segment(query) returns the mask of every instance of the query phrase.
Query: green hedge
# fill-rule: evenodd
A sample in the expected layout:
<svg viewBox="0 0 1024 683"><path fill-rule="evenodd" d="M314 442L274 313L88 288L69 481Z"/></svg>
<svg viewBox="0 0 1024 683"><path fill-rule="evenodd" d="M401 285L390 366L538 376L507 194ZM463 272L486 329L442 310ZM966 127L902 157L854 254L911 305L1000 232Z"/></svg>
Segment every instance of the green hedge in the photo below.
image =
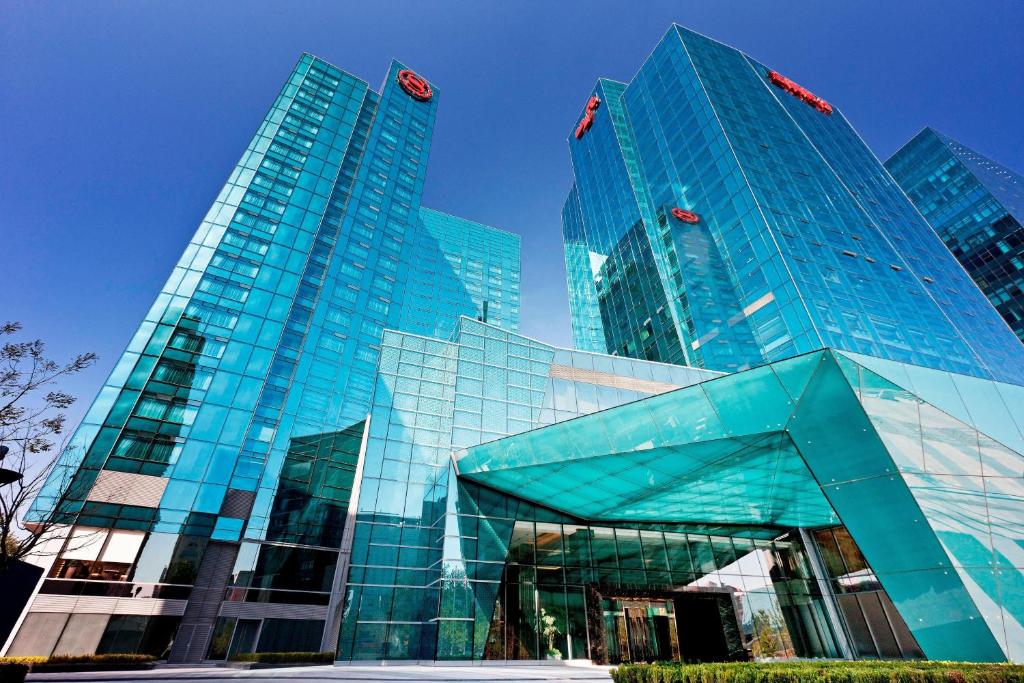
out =
<svg viewBox="0 0 1024 683"><path fill-rule="evenodd" d="M97 670L123 668L143 668L151 665L155 660L154 656L139 654L104 654L97 655L54 656L50 657L37 656L29 657L0 657L0 667L10 665L25 666L33 672L46 672L88 670ZM7 679L0 678L0 682Z"/></svg>
<svg viewBox="0 0 1024 683"><path fill-rule="evenodd" d="M825 662L800 661L796 662L762 663L680 664L668 663L621 665L610 673L615 683L1004 683L1024 683L1024 666L1005 664L982 664L950 662L885 661Z"/></svg>
<svg viewBox="0 0 1024 683"><path fill-rule="evenodd" d="M306 663L332 663L335 659L335 652L331 651L323 652L272 652L250 653L240 653L233 656L230 661L275 664Z"/></svg>

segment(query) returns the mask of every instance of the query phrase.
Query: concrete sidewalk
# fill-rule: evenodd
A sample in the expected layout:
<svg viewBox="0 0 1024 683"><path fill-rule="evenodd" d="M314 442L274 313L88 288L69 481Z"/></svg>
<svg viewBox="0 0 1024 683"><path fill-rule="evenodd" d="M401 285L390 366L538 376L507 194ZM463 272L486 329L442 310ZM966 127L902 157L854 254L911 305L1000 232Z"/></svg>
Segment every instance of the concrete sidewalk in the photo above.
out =
<svg viewBox="0 0 1024 683"><path fill-rule="evenodd" d="M609 668L582 663L504 665L430 665L390 663L386 665L355 665L335 666L331 665L248 670L214 667L162 667L147 671L125 671L33 674L28 676L28 681L115 681L119 682L142 681L237 681L242 680L263 681L286 680L319 681L360 681L403 682L426 681L460 683L500 681L569 681L609 683Z"/></svg>

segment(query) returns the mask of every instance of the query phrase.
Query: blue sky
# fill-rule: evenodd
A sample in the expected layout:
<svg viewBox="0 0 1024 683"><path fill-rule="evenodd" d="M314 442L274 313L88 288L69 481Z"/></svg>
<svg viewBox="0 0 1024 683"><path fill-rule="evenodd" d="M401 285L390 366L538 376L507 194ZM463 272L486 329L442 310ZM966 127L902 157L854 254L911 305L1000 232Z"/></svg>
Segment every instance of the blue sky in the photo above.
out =
<svg viewBox="0 0 1024 683"><path fill-rule="evenodd" d="M566 139L597 76L629 80L673 20L742 49L839 106L883 160L924 125L931 125L1018 171L1024 170L1024 41L1024 2L961 2L902 0L732 2L724 0L660 2L245 2L49 2L7 0L0 5L0 319L22 320L28 334L45 338L58 357L89 349L100 354L98 366L66 385L82 399L70 415L77 421L141 319L303 49L312 52L378 86L392 57L399 58L443 88L424 201L429 206L516 232L523 237L522 332L566 346L570 340L560 237L559 211L571 181Z"/></svg>

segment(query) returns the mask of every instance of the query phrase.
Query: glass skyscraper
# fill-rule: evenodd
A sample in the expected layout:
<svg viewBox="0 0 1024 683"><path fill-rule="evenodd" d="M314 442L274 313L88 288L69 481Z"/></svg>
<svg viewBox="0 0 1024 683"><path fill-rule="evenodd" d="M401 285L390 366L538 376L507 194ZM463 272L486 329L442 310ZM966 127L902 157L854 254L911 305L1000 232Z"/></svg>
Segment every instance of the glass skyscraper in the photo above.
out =
<svg viewBox="0 0 1024 683"><path fill-rule="evenodd" d="M776 524L810 533L825 568L823 586L833 580L834 605L843 618L834 646L849 656L925 656L929 658L1019 660L1024 656L1024 613L1014 596L1021 591L1024 434L1024 348L838 109L820 95L735 49L674 25L628 84L599 79L568 139L574 178L562 215L574 343L580 348L736 373L622 408L471 449L457 460L462 477L531 500L540 494L555 508L585 519ZM1014 195L1013 177L974 159L1004 195ZM907 173L942 173L917 155L906 159ZM933 211L954 213L950 193L934 199ZM785 376L802 363L805 371L795 387ZM788 638L796 644L800 630L787 613ZM821 656L830 641L821 637L822 650L795 648L799 654ZM580 435L608 434L603 446ZM868 456L873 444L883 445L886 455Z"/></svg>
<svg viewBox="0 0 1024 683"><path fill-rule="evenodd" d="M576 180L562 211L575 349L558 348L519 334L519 240L513 235L419 206L438 89L400 64L393 64L380 91L307 54L299 64L151 312L90 410L34 515L58 514L69 528L7 649L10 654L150 651L173 662L222 661L247 652L330 651L338 661L588 659L599 663L814 658L1024 659L1024 385L1023 348L833 104L731 48L673 25L630 84L600 79L568 138Z"/></svg>
<svg viewBox="0 0 1024 683"><path fill-rule="evenodd" d="M86 416L34 509L34 515L57 514L74 526L10 648L12 652L148 651L160 655L174 637L171 661L196 661L223 641L223 614L239 619L239 648L255 622L262 639L295 648L319 650L334 579L345 583L337 568L351 492L355 489L363 430L370 409L384 328L449 337L463 314L516 330L519 314L519 237L420 206L439 90L395 61L378 93L363 81L307 53L296 64L254 137Z"/></svg>
<svg viewBox="0 0 1024 683"><path fill-rule="evenodd" d="M925 128L886 161L886 167L981 289L1017 336L1024 342L1024 182L1024 177L931 128Z"/></svg>
<svg viewBox="0 0 1024 683"><path fill-rule="evenodd" d="M742 52L680 27L673 27L627 85L601 78L590 95L584 116L568 138L575 182L562 213L574 340L580 348L726 371L748 368L825 346L946 370L1013 382L1024 382L1024 353L980 292L837 108Z"/></svg>

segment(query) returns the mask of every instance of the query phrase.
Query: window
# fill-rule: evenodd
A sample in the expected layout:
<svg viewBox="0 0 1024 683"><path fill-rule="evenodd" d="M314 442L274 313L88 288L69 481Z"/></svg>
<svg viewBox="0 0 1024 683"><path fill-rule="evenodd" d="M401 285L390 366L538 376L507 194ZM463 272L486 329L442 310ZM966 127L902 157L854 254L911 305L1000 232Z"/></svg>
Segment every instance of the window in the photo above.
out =
<svg viewBox="0 0 1024 683"><path fill-rule="evenodd" d="M87 527L76 527L69 538L58 560L51 570L49 576L53 578L70 579L81 579L122 582L127 580L129 571L138 554L146 535L142 532L99 529Z"/></svg>

